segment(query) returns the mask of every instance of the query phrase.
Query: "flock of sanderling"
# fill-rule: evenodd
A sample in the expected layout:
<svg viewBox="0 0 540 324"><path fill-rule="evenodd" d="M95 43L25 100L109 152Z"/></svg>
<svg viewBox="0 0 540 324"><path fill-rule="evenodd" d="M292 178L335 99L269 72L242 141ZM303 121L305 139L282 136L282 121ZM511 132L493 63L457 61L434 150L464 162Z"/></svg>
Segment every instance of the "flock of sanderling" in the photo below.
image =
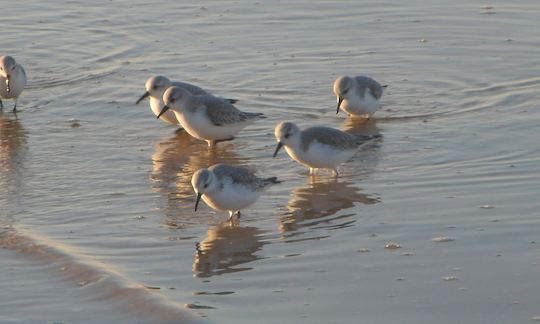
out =
<svg viewBox="0 0 540 324"><path fill-rule="evenodd" d="M187 133L196 138L207 142L211 150L219 142L234 140L235 135L241 130L258 119L265 118L262 113L244 112L235 107L236 100L217 97L197 86L188 83L172 81L163 76L155 76L148 79L145 85L146 92L137 100L136 104L149 97L151 110L160 119L168 123L181 126ZM310 127L302 130L293 122L281 122L275 128L277 146L273 155L275 157L283 146L292 159L309 168L311 175L319 168L330 169L338 176L337 167L352 158L359 146L370 140L373 136L361 136L349 134L333 128L321 126ZM195 207L196 211L201 198L213 209L229 212L229 220L235 215L240 216L240 211L255 202L265 189L279 182L276 177L266 178L259 178L247 167L222 164L216 164L206 169L200 169L193 174L191 182L197 196ZM384 87L371 78L363 76L352 77L344 76L338 78L334 83L333 90L337 98L337 113L342 109L352 116L368 118L377 110ZM26 72L11 56L1 56L0 61L0 99L14 99L15 103L13 110L15 112L18 98L26 83ZM4 108L0 100L0 109Z"/></svg>

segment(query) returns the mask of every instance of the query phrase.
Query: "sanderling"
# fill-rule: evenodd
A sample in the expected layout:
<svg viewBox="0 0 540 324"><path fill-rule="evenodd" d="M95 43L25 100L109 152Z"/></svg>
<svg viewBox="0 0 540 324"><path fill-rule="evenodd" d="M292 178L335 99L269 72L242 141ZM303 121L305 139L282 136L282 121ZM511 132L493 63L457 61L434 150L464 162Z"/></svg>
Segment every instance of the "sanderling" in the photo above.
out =
<svg viewBox="0 0 540 324"><path fill-rule="evenodd" d="M195 85L189 83L174 81L172 81L166 77L162 76L153 76L146 81L145 86L146 92L135 102L138 104L147 97L150 97L150 107L152 111L156 116L160 113L164 106L163 97L164 92L170 87L173 86L179 87L185 89L193 95L209 95L209 93L203 89ZM176 125L181 125L172 111L170 111L161 116L162 120L168 123ZM226 99L232 103L237 101L233 99Z"/></svg>
<svg viewBox="0 0 540 324"><path fill-rule="evenodd" d="M310 168L310 174L314 174L316 168L320 168L333 169L335 176L338 176L337 167L341 164L352 158L359 146L367 142L367 140L375 138L380 136L362 136L349 134L333 128L320 126L311 127L301 131L296 124L289 122L282 122L275 127L275 136L278 142L273 157L275 157L280 149L284 146L289 156L298 162Z"/></svg>
<svg viewBox="0 0 540 324"><path fill-rule="evenodd" d="M234 135L251 123L260 118L264 118L262 113L252 113L240 111L226 99L209 95L204 95L194 96L184 89L179 87L171 87L165 91L163 98L165 105L157 117L158 118L170 109L174 111L176 117L184 129L193 137L206 141L211 148L217 143L234 139Z"/></svg>
<svg viewBox="0 0 540 324"><path fill-rule="evenodd" d="M346 111L349 115L370 118L379 107L379 100L383 93L383 89L387 86L381 86L378 82L371 78L363 76L352 77L344 76L336 79L333 86L333 90L337 98L337 109L336 114L339 113L340 108Z"/></svg>
<svg viewBox="0 0 540 324"><path fill-rule="evenodd" d="M211 208L218 210L229 211L229 220L235 215L240 216L240 210L245 208L254 203L259 197L263 191L272 185L279 183L276 177L266 178L261 178L254 175L252 171L244 167L221 164L216 164L206 169L200 169L193 174L191 182L194 189L197 195L195 207L196 212L201 197Z"/></svg>
<svg viewBox="0 0 540 324"><path fill-rule="evenodd" d="M0 111L3 107L2 99L13 99L15 103L14 105L13 112L16 112L17 102L18 98L22 92L26 84L27 79L26 74L24 69L21 65L17 63L13 57L9 56L0 56Z"/></svg>

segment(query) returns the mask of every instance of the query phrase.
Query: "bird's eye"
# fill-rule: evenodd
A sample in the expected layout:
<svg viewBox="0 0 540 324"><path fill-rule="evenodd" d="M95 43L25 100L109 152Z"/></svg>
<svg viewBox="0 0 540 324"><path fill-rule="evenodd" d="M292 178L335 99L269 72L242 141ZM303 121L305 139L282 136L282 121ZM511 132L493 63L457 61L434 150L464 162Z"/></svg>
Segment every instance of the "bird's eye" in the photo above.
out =
<svg viewBox="0 0 540 324"><path fill-rule="evenodd" d="M15 66L14 66L10 69L14 70L15 68Z"/></svg>
<svg viewBox="0 0 540 324"><path fill-rule="evenodd" d="M152 88L153 90L157 90L158 88L157 84L156 86L155 84Z"/></svg>
<svg viewBox="0 0 540 324"><path fill-rule="evenodd" d="M208 184L206 184L202 187L206 189L207 187L208 189Z"/></svg>
<svg viewBox="0 0 540 324"><path fill-rule="evenodd" d="M174 103L176 100L177 99L171 98L170 101L172 103Z"/></svg>
<svg viewBox="0 0 540 324"><path fill-rule="evenodd" d="M290 134L285 134L284 137L286 139L288 139L290 136Z"/></svg>
<svg viewBox="0 0 540 324"><path fill-rule="evenodd" d="M346 94L347 94L348 90L349 89L345 90L341 93Z"/></svg>

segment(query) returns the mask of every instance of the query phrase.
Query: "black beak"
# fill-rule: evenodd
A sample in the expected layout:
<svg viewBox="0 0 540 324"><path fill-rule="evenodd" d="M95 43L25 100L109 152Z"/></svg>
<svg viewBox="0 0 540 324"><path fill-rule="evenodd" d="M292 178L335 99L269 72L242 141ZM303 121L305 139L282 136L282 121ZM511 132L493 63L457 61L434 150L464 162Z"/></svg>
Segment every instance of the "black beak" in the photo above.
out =
<svg viewBox="0 0 540 324"><path fill-rule="evenodd" d="M168 109L169 111L169 106L165 105L161 111L157 116L157 119L159 119L161 115L163 115Z"/></svg>
<svg viewBox="0 0 540 324"><path fill-rule="evenodd" d="M337 114L339 113L341 102L342 104L343 99L342 97L338 97L338 101L336 113Z"/></svg>
<svg viewBox="0 0 540 324"><path fill-rule="evenodd" d="M197 211L199 202L202 196L202 193L198 192L200 193L197 193L197 196L195 206L195 211Z"/></svg>
<svg viewBox="0 0 540 324"><path fill-rule="evenodd" d="M10 75L8 75L10 74L6 75L6 90L8 93L11 92L10 85Z"/></svg>
<svg viewBox="0 0 540 324"><path fill-rule="evenodd" d="M139 104L141 101L145 99L149 96L150 96L150 94L148 91L144 93L136 102L136 104Z"/></svg>
<svg viewBox="0 0 540 324"><path fill-rule="evenodd" d="M277 146L273 155L274 159L275 158L278 152L284 145L282 142L278 142L277 145Z"/></svg>

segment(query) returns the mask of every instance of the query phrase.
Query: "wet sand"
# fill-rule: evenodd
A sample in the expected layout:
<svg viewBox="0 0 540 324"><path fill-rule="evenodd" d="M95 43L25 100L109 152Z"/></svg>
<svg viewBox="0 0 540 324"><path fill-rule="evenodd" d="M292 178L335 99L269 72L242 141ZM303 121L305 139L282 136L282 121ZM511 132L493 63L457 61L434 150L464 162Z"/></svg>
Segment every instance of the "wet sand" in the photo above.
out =
<svg viewBox="0 0 540 324"><path fill-rule="evenodd" d="M20 99L18 116L11 114L9 100L0 116L0 286L0 323L83 322L169 322L252 323L254 318L263 323L528 323L540 316L538 299L540 255L539 234L540 150L538 146L539 41L537 31L540 5L533 1L503 4L414 0L410 3L367 1L229 2L209 1L193 4L123 1L20 2L2 21L1 51L14 56L26 68L30 83ZM145 80L154 73L197 84L221 96L239 99L239 109L264 112L269 118L245 129L234 142L223 143L210 152L204 144L155 119L146 102L136 107ZM331 126L356 134L382 134L382 139L361 151L343 167L337 181L324 171L312 178L283 152L273 160L273 127L282 120ZM260 173L284 180L243 213L240 223L226 224L227 214L213 212L206 206L193 213L195 198L189 181L194 170L219 162L254 165ZM342 74L367 74L389 86L373 121L361 124L336 114L331 82Z"/></svg>

